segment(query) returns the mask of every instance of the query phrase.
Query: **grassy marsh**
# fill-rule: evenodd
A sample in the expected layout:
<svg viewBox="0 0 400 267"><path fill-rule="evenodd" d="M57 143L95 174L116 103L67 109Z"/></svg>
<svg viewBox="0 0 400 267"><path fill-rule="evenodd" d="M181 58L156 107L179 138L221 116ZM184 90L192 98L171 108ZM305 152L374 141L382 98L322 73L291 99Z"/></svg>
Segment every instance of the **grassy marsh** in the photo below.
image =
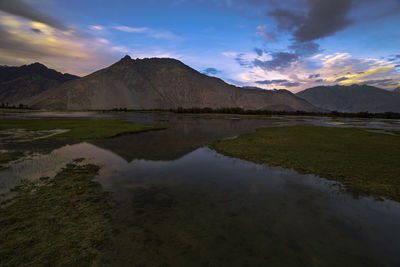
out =
<svg viewBox="0 0 400 267"><path fill-rule="evenodd" d="M60 129L67 129L70 131L49 137L54 140L71 140L94 139L98 139L109 138L121 135L155 130L164 129L165 127L150 125L135 124L115 119L26 119L12 120L2 119L0 122L0 130L17 129L24 129L30 131L38 131Z"/></svg>
<svg viewBox="0 0 400 267"><path fill-rule="evenodd" d="M303 173L312 173L333 180L341 181L347 189L356 195L371 195L375 197L385 197L393 200L400 201L400 166L398 162L400 155L400 137L378 133L368 132L362 129L352 128L347 128L307 126L295 126L291 127L278 127L258 129L256 132L242 135L235 139L219 141L213 144L213 148L226 155L240 158L259 163L266 163L270 165L291 168Z"/></svg>
<svg viewBox="0 0 400 267"><path fill-rule="evenodd" d="M80 166L76 163L68 165L52 179L43 178L40 183L26 183L16 189L17 195L12 202L0 207L0 266L98 266L102 261L101 250L105 248L109 239L110 204L108 195L104 193L100 185L92 181L93 177L97 174L99 167L92 165L86 165Z"/></svg>

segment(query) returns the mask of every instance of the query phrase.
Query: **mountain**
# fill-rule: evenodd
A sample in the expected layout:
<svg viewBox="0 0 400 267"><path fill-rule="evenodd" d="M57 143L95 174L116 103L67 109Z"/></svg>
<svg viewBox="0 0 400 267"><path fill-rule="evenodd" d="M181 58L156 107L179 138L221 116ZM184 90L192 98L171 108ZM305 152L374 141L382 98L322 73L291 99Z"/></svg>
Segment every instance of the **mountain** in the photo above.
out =
<svg viewBox="0 0 400 267"><path fill-rule="evenodd" d="M273 91L258 89L246 89L227 84L220 79L202 74L177 60L168 58L132 59L127 55L118 62L107 68L100 70L85 77L67 82L54 89L46 91L35 97L29 104L35 108L68 109L72 110L89 109L110 109L117 108L140 109L166 109L182 107L186 108L197 107L209 107L213 108L226 107L240 107L246 109L293 110L317 110L306 101L285 90Z"/></svg>
<svg viewBox="0 0 400 267"><path fill-rule="evenodd" d="M400 94L400 87L398 87L392 91L395 92L393 93L397 93Z"/></svg>
<svg viewBox="0 0 400 267"><path fill-rule="evenodd" d="M372 113L391 112L400 112L400 94L371 86L365 85L361 85L341 86L338 85L334 86L320 86L307 89L298 93L297 96L301 97L315 106L323 109L340 111L343 112L362 112L367 111Z"/></svg>
<svg viewBox="0 0 400 267"><path fill-rule="evenodd" d="M8 103L11 105L17 105L21 103L26 104L31 101L31 99L39 94L52 88L58 87L60 84L80 77L68 74L63 74L54 70L50 69L43 65L35 62L34 64L17 67L0 66L0 102L4 103Z"/></svg>

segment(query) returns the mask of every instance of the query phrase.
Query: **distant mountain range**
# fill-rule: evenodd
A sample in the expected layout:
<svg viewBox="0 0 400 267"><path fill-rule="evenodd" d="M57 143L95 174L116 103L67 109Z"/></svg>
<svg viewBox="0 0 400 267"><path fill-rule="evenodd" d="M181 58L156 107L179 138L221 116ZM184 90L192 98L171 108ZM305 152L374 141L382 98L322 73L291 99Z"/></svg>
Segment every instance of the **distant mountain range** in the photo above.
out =
<svg viewBox="0 0 400 267"><path fill-rule="evenodd" d="M367 111L372 113L391 112L400 112L400 88L398 88L393 91L389 91L371 86L365 85L361 85L341 86L338 85L334 86L320 86L307 89L298 93L297 96L302 97L310 103L323 109L334 111L334 110L344 112L362 112Z"/></svg>
<svg viewBox="0 0 400 267"><path fill-rule="evenodd" d="M243 89L226 83L219 79L202 74L175 59L162 58L140 59L134 60L127 56L118 62L107 68L100 70L85 77L68 81L51 87L47 86L39 90L34 91L38 93L34 96L28 84L25 88L18 89L29 92L29 97L21 95L17 98L9 99L0 99L0 101L19 102L34 108L79 110L86 109L112 109L116 108L139 109L160 109L202 107L220 108L225 107L240 107L244 109L298 110L312 111L317 109L306 101L285 90L273 91Z"/></svg>
<svg viewBox="0 0 400 267"><path fill-rule="evenodd" d="M43 92L59 86L61 84L65 82L79 78L80 77L68 74L63 74L54 70L50 69L43 65L38 63L35 63L30 65L26 65L19 67L14 67L0 66L0 102L4 103L8 103L11 105L16 105L29 102L31 98Z"/></svg>
<svg viewBox="0 0 400 267"><path fill-rule="evenodd" d="M35 108L71 110L124 108L131 109L160 109L204 107L216 108L231 107L239 107L245 109L254 109L296 111L296 110L309 111L335 110L346 112L357 112L361 111L378 112L384 112L389 111L400 112L400 87L392 92L370 86L323 86L307 89L295 95L286 90L266 90L250 87L237 87L226 83L220 79L202 74L177 60L168 58L132 59L127 56L116 63L107 68L100 70L82 78L68 74L63 74L38 63L16 67L0 66L0 103L7 103L11 105L23 104Z"/></svg>

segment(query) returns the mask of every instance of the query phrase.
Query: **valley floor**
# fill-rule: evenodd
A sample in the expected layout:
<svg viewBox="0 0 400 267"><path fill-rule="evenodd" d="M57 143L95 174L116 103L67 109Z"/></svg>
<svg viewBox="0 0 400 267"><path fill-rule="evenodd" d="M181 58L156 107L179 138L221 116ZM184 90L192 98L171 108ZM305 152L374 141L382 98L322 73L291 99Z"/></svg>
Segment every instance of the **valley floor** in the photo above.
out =
<svg viewBox="0 0 400 267"><path fill-rule="evenodd" d="M399 217L400 187L400 131L373 130L369 128L309 126L304 119L266 118L267 123L258 119L221 116L192 118L185 116L156 115L151 121L165 123L169 128L148 124L141 116L152 116L152 113L139 116L138 123L106 118L72 118L0 119L0 148L7 147L6 143L16 146L15 150L0 150L0 163L6 168L0 169L0 181L7 185L9 174L23 177L25 167L40 174L39 179L24 180L12 190L13 196L0 204L0 266L65 266L134 265L139 264L152 266L183 265L193 261L200 265L244 265L263 266L269 263L276 265L294 265L302 263L312 266L342 264L375 266L385 262L398 263L396 244L400 244L400 237L391 223ZM39 155L28 157L21 148L48 146L56 145L47 156ZM368 198L358 202L346 194L347 190L355 196L372 196L389 204L382 208L381 202ZM351 207L366 218L362 223L352 212L347 213L341 206ZM371 225L380 227L382 237L370 234ZM298 173L310 173L338 182L338 185L312 175L308 176ZM388 236L392 238L392 244L376 245ZM347 196L338 199L330 194L338 192ZM374 219L378 216L388 218L377 224ZM130 133L151 132L130 137ZM41 175L51 169L55 175ZM268 124L268 128L259 128L260 123ZM298 171L275 168L269 166L278 166ZM22 163L13 161L23 156ZM330 119L328 123L339 123Z"/></svg>

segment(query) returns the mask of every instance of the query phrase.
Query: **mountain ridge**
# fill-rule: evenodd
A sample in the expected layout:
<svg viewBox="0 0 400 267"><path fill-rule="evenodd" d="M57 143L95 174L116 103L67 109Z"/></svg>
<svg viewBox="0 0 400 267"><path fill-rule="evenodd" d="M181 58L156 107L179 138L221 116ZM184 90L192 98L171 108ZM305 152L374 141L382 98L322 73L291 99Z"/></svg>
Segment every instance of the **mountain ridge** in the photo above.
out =
<svg viewBox="0 0 400 267"><path fill-rule="evenodd" d="M313 111L318 110L306 101L287 91L250 90L231 85L218 78L205 75L197 71L178 60L167 58L158 58L132 59L126 56L110 66L78 79L66 82L53 90L43 92L27 104L35 108L68 109L74 110L87 109L112 109L117 108L140 109L161 109L203 107L219 108L224 107L240 107L246 109L297 110Z"/></svg>
<svg viewBox="0 0 400 267"><path fill-rule="evenodd" d="M44 65L39 63L34 63L29 65L23 65L19 67L9 66L0 66L0 102L12 105L25 104L30 101L34 97L43 92L56 87L65 82L79 78L78 76L73 75L66 73L62 73L48 68Z"/></svg>
<svg viewBox="0 0 400 267"><path fill-rule="evenodd" d="M357 85L345 86L336 85L332 86L320 86L309 88L297 93L296 95L306 100L315 106L320 108L333 111L348 112L362 112L367 111L372 113L391 112L400 112L400 94L394 91L390 91L372 86L366 85Z"/></svg>

